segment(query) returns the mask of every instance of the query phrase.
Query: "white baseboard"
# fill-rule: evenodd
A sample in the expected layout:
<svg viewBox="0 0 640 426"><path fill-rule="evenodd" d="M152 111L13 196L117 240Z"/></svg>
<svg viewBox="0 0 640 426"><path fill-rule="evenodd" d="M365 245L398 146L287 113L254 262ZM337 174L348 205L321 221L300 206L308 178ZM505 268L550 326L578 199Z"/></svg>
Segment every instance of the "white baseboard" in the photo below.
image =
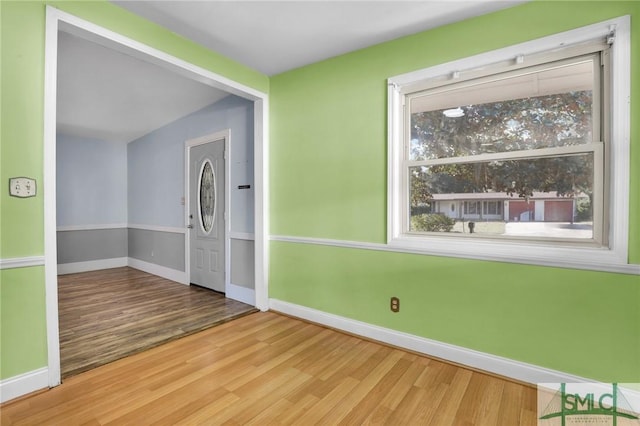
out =
<svg viewBox="0 0 640 426"><path fill-rule="evenodd" d="M58 264L58 275L62 275L83 272L107 269L127 266L183 284L189 284L184 271L180 271L170 268L133 258L124 257L120 258L116 258L82 262Z"/></svg>
<svg viewBox="0 0 640 426"><path fill-rule="evenodd" d="M128 258L128 266L135 269L165 278L182 284L189 285L189 281L185 271L181 271L166 267L152 263L133 258Z"/></svg>
<svg viewBox="0 0 640 426"><path fill-rule="evenodd" d="M229 283L226 287L225 296L228 298L236 300L250 305L255 306L255 290L240 286Z"/></svg>
<svg viewBox="0 0 640 426"><path fill-rule="evenodd" d="M0 403L6 402L18 397L43 389L48 388L49 382L49 377L48 368L44 367L23 374L6 379L0 381Z"/></svg>
<svg viewBox="0 0 640 426"><path fill-rule="evenodd" d="M534 365L449 344L374 325L275 299L269 299L270 309L313 322L395 346L499 375L532 384L543 383L564 383L594 382L588 379Z"/></svg>
<svg viewBox="0 0 640 426"><path fill-rule="evenodd" d="M60 264L57 266L58 275L62 275L76 273L115 268L120 267L124 267L128 265L128 257L121 257L119 258L104 259L89 261Z"/></svg>

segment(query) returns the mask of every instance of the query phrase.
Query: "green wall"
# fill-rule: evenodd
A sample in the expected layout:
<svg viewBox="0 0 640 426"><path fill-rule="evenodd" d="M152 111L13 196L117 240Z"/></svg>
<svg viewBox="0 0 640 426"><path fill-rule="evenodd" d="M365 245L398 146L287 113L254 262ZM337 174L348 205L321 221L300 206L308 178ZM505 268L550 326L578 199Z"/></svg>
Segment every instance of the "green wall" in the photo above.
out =
<svg viewBox="0 0 640 426"><path fill-rule="evenodd" d="M1 214L0 223L0 258L5 259L44 255L43 150L43 102L44 78L45 11L48 4L216 73L263 92L269 92L268 77L198 45L105 1L15 1L0 1L1 39L0 181L6 183L11 176L27 176L35 178L38 184L38 194L35 198L23 199L9 197L4 185L0 195ZM0 277L0 301L1 317L0 380L47 366L44 278L42 267L2 270Z"/></svg>
<svg viewBox="0 0 640 426"><path fill-rule="evenodd" d="M106 2L48 2L56 7L261 91L271 92L271 234L382 243L386 234L386 78L398 74L626 14L640 19L640 2L537 2L411 36L282 74L270 79ZM270 297L434 339L599 380L640 381L640 278L634 276L403 254L271 242ZM21 201L1 191L0 258L43 256L43 90L45 1L0 1L1 41L0 181L6 182L10 176L31 176L39 180L39 196ZM44 277L41 266L0 271L0 380L47 366ZM640 157L638 120L632 120L630 262L640 264ZM400 296L402 311L392 316L388 311L388 297ZM632 85L632 115L640 102L640 85ZM632 72L637 75L639 55L633 51ZM633 47L640 45L640 36L633 26Z"/></svg>
<svg viewBox="0 0 640 426"><path fill-rule="evenodd" d="M575 270L277 242L271 242L270 297L389 328L605 382L609 381L640 382L640 276ZM607 1L545 2L530 3L368 48L275 76L271 80L270 204L271 234L380 243L386 242L386 78L627 14L632 15L632 76L638 76L640 3ZM630 225L629 263L640 264L640 132L638 120L632 120ZM637 115L640 93L636 78L632 83L632 117ZM401 313L391 314L388 300L393 295L401 298Z"/></svg>
<svg viewBox="0 0 640 426"><path fill-rule="evenodd" d="M0 270L1 295L0 300L0 322L2 326L0 337L0 367L3 378L12 377L30 371L47 366L47 349L45 311L44 268L39 267Z"/></svg>

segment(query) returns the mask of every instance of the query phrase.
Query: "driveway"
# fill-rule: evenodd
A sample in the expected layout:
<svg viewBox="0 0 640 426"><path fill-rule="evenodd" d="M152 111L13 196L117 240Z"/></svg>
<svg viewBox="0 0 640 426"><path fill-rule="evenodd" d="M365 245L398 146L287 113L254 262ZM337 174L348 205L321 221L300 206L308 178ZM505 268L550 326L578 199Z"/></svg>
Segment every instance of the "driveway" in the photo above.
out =
<svg viewBox="0 0 640 426"><path fill-rule="evenodd" d="M576 223L572 224L567 222L510 222L505 224L505 231L504 235L523 236L563 237L574 238L592 238L592 222L586 222Z"/></svg>

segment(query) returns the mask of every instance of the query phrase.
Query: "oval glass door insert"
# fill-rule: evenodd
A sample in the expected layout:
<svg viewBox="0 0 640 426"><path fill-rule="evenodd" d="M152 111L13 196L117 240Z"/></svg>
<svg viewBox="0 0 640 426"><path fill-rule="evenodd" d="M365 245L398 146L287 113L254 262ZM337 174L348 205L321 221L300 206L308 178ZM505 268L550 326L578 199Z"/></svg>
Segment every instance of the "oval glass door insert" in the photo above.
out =
<svg viewBox="0 0 640 426"><path fill-rule="evenodd" d="M199 212L200 222L202 230L205 234L209 234L212 230L215 218L216 200L216 195L215 174L210 160L206 159L202 166L199 181Z"/></svg>

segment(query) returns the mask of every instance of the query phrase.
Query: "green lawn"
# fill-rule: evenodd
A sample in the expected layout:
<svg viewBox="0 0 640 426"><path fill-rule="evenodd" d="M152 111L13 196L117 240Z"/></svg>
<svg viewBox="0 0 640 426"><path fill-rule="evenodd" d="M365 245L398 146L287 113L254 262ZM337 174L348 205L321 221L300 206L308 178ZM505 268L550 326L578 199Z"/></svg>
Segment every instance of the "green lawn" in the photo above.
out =
<svg viewBox="0 0 640 426"><path fill-rule="evenodd" d="M501 235L505 233L505 222L499 221L479 221L475 223L474 233L485 234L494 234ZM469 233L468 221L464 221L464 231L463 228L463 221L457 221L454 226L451 232L463 233Z"/></svg>

